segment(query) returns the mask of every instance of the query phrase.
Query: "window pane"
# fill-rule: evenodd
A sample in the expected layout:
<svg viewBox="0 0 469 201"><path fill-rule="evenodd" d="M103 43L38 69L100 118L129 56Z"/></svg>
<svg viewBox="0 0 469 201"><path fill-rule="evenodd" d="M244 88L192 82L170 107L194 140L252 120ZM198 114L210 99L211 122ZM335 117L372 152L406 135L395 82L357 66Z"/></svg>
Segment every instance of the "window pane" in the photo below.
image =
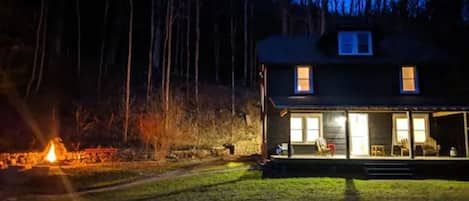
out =
<svg viewBox="0 0 469 201"><path fill-rule="evenodd" d="M310 91L310 80L308 79L300 79L302 80L298 80L297 92L298 91Z"/></svg>
<svg viewBox="0 0 469 201"><path fill-rule="evenodd" d="M340 36L339 43L341 50L342 53L353 53L353 35L350 33L340 33L339 38Z"/></svg>
<svg viewBox="0 0 469 201"><path fill-rule="evenodd" d="M290 129L293 130L297 129L301 130L302 128L302 118L294 117L292 117L290 121Z"/></svg>
<svg viewBox="0 0 469 201"><path fill-rule="evenodd" d="M318 130L319 128L319 119L318 117L314 117L312 118L307 118L307 129L309 130L314 129Z"/></svg>
<svg viewBox="0 0 469 201"><path fill-rule="evenodd" d="M309 81L310 73L310 67L298 67L297 70L297 75L298 79L308 79Z"/></svg>
<svg viewBox="0 0 469 201"><path fill-rule="evenodd" d="M399 130L408 130L408 119L406 118L396 118L396 129Z"/></svg>
<svg viewBox="0 0 469 201"><path fill-rule="evenodd" d="M307 139L305 139L309 142L315 142L319 136L319 130L308 130L307 133Z"/></svg>
<svg viewBox="0 0 469 201"><path fill-rule="evenodd" d="M302 136L302 130L291 130L291 142L301 142L303 141Z"/></svg>
<svg viewBox="0 0 469 201"><path fill-rule="evenodd" d="M425 128L425 119L423 118L414 118L413 121L414 130L423 130L424 132Z"/></svg>
<svg viewBox="0 0 469 201"><path fill-rule="evenodd" d="M417 130L419 131L414 131L414 141L417 143L424 143L426 138L426 135L424 130Z"/></svg>
<svg viewBox="0 0 469 201"><path fill-rule="evenodd" d="M406 130L398 130L397 133L397 140L399 143L403 141L401 140L408 139L408 131Z"/></svg>
<svg viewBox="0 0 469 201"><path fill-rule="evenodd" d="M411 79L404 79L403 82L403 91L414 91L416 90L415 85L415 80Z"/></svg>
<svg viewBox="0 0 469 201"><path fill-rule="evenodd" d="M414 79L414 73L415 75L414 67L402 67L402 78L405 79Z"/></svg>
<svg viewBox="0 0 469 201"><path fill-rule="evenodd" d="M359 33L357 34L358 42L358 52L361 53L369 53L369 34L367 33Z"/></svg>

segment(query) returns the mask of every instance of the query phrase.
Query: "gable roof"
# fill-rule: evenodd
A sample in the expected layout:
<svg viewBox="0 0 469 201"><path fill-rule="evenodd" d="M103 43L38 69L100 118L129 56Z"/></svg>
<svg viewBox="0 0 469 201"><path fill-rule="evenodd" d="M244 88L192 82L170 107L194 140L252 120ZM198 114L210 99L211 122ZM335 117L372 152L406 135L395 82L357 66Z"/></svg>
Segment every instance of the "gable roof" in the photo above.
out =
<svg viewBox="0 0 469 201"><path fill-rule="evenodd" d="M449 56L447 52L434 46L431 42L425 41L416 36L412 36L400 33L400 34L385 35L377 37L373 33L373 46L374 56L338 56L337 51L337 32L333 32L321 37L317 34L310 36L273 36L258 42L257 47L258 58L261 63L274 64L338 64L347 63L351 64L356 63L374 63L378 64L382 63L397 64L415 64L441 62L445 62L449 60Z"/></svg>

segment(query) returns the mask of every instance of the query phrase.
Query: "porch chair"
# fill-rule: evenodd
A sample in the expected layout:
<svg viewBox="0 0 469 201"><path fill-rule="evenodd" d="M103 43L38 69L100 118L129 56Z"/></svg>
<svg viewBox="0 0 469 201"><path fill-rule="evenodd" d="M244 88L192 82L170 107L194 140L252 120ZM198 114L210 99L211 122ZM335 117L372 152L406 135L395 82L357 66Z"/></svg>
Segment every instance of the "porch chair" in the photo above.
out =
<svg viewBox="0 0 469 201"><path fill-rule="evenodd" d="M336 148L334 144L327 144L326 138L320 137L316 140L317 150L318 148L318 153L322 155L325 154L330 153L332 157L333 156L334 156L336 152Z"/></svg>
<svg viewBox="0 0 469 201"><path fill-rule="evenodd" d="M410 154L409 149L408 140L409 139L405 138L401 140L401 148L400 146L401 157L406 155L408 156Z"/></svg>

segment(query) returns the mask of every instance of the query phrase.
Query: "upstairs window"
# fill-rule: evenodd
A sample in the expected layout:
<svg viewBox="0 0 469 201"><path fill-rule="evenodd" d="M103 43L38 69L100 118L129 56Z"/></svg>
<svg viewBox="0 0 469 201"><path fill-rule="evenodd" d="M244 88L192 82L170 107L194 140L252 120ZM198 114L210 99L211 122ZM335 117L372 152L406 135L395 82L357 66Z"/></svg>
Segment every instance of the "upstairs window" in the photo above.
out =
<svg viewBox="0 0 469 201"><path fill-rule="evenodd" d="M295 70L295 93L298 94L309 94L313 93L313 82L312 75L313 75L311 66L297 66Z"/></svg>
<svg viewBox="0 0 469 201"><path fill-rule="evenodd" d="M339 55L356 55L369 56L373 55L372 50L372 37L371 32L367 31L344 31L338 33L338 45Z"/></svg>
<svg viewBox="0 0 469 201"><path fill-rule="evenodd" d="M400 84L401 88L400 90L402 94L417 94L419 93L418 80L417 74L415 66L402 66L400 70Z"/></svg>

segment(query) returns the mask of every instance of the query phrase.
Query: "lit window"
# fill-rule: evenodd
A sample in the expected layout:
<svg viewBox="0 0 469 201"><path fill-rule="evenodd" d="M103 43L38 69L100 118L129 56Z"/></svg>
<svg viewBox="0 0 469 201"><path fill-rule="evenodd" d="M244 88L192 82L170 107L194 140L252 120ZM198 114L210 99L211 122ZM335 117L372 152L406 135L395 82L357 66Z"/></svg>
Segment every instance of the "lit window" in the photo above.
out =
<svg viewBox="0 0 469 201"><path fill-rule="evenodd" d="M321 114L294 114L290 119L290 139L292 143L315 143L318 138L322 136L321 131Z"/></svg>
<svg viewBox="0 0 469 201"><path fill-rule="evenodd" d="M414 115L413 122L414 138L414 142L417 143L423 143L426 141L427 129L427 117L424 115ZM397 142L400 143L404 140L408 140L409 136L409 131L408 118L404 115L400 115L403 117L399 117L395 118L395 122L396 136Z"/></svg>
<svg viewBox="0 0 469 201"><path fill-rule="evenodd" d="M338 51L339 55L358 55L369 56L373 55L372 50L372 37L371 32L367 31L343 31L338 33Z"/></svg>
<svg viewBox="0 0 469 201"><path fill-rule="evenodd" d="M290 130L291 128L290 134L291 142L302 142L303 140L303 131L302 118L292 117L290 120Z"/></svg>
<svg viewBox="0 0 469 201"><path fill-rule="evenodd" d="M417 81L416 68L413 66L404 66L406 67L401 67L401 93L409 93L414 94L419 93L418 85Z"/></svg>
<svg viewBox="0 0 469 201"><path fill-rule="evenodd" d="M312 68L309 66L298 66L297 68L296 66L295 77L295 93L313 93L312 82Z"/></svg>
<svg viewBox="0 0 469 201"><path fill-rule="evenodd" d="M415 143L424 143L426 139L426 123L424 118L413 118L414 134L414 139Z"/></svg>
<svg viewBox="0 0 469 201"><path fill-rule="evenodd" d="M319 136L320 129L319 126L320 126L319 123L320 119L317 117L310 117L312 118L307 118L307 130L306 141L311 142L315 142Z"/></svg>

